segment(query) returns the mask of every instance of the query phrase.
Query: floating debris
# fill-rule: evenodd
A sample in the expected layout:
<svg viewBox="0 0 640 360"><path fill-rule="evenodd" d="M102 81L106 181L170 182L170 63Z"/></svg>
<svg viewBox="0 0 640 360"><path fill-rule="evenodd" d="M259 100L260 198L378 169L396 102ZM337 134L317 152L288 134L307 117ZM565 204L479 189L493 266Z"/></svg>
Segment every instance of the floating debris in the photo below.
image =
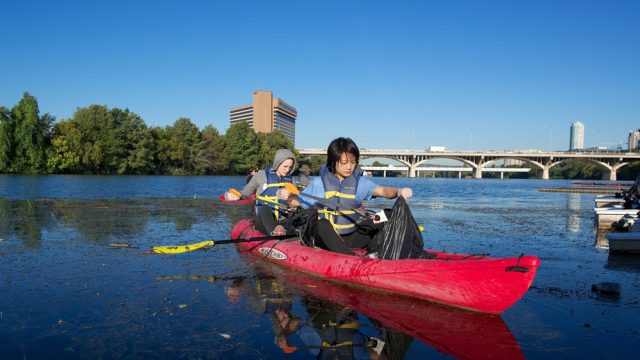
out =
<svg viewBox="0 0 640 360"><path fill-rule="evenodd" d="M230 339L231 337L231 335L223 333L219 333L220 336L226 339Z"/></svg>
<svg viewBox="0 0 640 360"><path fill-rule="evenodd" d="M119 248L131 248L132 246L132 244L131 243L121 242L117 242L113 243L110 243L109 245L110 247Z"/></svg>
<svg viewBox="0 0 640 360"><path fill-rule="evenodd" d="M599 283L596 283L592 284L591 288L592 292L597 292L603 294L605 294L611 296L619 296L621 292L621 287L619 283L615 282L603 282Z"/></svg>

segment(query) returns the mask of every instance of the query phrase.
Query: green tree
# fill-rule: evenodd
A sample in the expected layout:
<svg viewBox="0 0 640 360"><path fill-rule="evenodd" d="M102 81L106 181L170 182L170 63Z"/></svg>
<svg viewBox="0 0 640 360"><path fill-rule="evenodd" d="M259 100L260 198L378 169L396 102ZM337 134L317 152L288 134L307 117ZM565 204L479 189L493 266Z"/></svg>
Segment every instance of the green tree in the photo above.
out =
<svg viewBox="0 0 640 360"><path fill-rule="evenodd" d="M115 137L115 124L113 116L107 107L103 105L90 105L89 107L77 109L71 120L78 129L80 134L80 147L79 152L81 165L84 171L82 172L97 174L113 174L117 164L117 157L120 144Z"/></svg>
<svg viewBox="0 0 640 360"><path fill-rule="evenodd" d="M74 122L67 120L62 120L55 125L52 132L53 134L51 141L52 145L48 150L47 163L47 169L49 173L78 173L82 172L81 161L81 135L80 130L76 127Z"/></svg>
<svg viewBox="0 0 640 360"><path fill-rule="evenodd" d="M254 130L245 122L241 122L231 125L225 134L225 139L228 149L229 162L228 171L230 174L239 175L246 174L251 167L258 167L262 157L260 153L261 149L261 144Z"/></svg>
<svg viewBox="0 0 640 360"><path fill-rule="evenodd" d="M212 174L223 174L227 169L229 161L228 160L228 149L224 137L220 135L217 129L210 125L207 125L203 130L201 136L202 139L199 145L195 160L197 172L200 174L214 175Z"/></svg>
<svg viewBox="0 0 640 360"><path fill-rule="evenodd" d="M154 155L152 150L154 147L154 140L150 131L142 119L136 114L127 109L123 110L115 108L110 111L114 119L115 129L115 143L120 145L115 151L116 155L117 153L115 166L117 174L148 174L153 172L154 164Z"/></svg>
<svg viewBox="0 0 640 360"><path fill-rule="evenodd" d="M636 178L640 173L640 161L636 161L629 164L621 168L618 172L618 177L617 175L618 180L635 180Z"/></svg>
<svg viewBox="0 0 640 360"><path fill-rule="evenodd" d="M259 161L258 167L272 166L274 157L277 150L285 148L291 150L298 160L300 157L292 143L279 131L275 131L268 133L261 133L257 134L258 140L260 142Z"/></svg>
<svg viewBox="0 0 640 360"><path fill-rule="evenodd" d="M5 173L10 172L13 164L14 150L14 124L12 118L11 118L9 109L5 107L0 107L0 172Z"/></svg>
<svg viewBox="0 0 640 360"><path fill-rule="evenodd" d="M553 179L602 179L602 171L594 164L584 160L570 160L550 169L549 177Z"/></svg>
<svg viewBox="0 0 640 360"><path fill-rule="evenodd" d="M14 132L15 149L14 158L14 171L22 173L38 173L44 171L46 163L46 148L50 129L55 119L47 113L40 118L38 104L36 98L25 91L22 100L10 111L15 125Z"/></svg>
<svg viewBox="0 0 640 360"><path fill-rule="evenodd" d="M171 126L166 127L163 131L159 133L157 158L162 165L163 170L172 175L190 175L195 173L195 162L197 145L200 141L200 133L198 128L187 118L180 118Z"/></svg>
<svg viewBox="0 0 640 360"><path fill-rule="evenodd" d="M307 158L301 159L301 164L302 164L306 163L312 170L312 174L319 174L319 172L321 167L326 164L326 159L327 161L326 155L319 156L317 155L312 155Z"/></svg>

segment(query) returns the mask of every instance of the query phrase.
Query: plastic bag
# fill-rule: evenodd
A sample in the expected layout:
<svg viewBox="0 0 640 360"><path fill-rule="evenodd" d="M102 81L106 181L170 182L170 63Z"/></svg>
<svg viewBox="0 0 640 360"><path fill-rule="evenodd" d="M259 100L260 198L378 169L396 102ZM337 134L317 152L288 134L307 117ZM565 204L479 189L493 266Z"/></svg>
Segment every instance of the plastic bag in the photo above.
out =
<svg viewBox="0 0 640 360"><path fill-rule="evenodd" d="M395 202L387 221L381 231L374 237L376 249L379 259L387 259L394 260L408 258L422 258L424 253L424 242L418 226L404 198L400 197Z"/></svg>

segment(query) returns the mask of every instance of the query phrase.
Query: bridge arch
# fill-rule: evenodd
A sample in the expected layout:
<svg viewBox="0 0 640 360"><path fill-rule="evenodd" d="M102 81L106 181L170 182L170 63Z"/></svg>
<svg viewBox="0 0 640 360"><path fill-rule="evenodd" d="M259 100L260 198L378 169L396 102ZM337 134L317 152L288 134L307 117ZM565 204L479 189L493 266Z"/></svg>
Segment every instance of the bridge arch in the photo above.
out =
<svg viewBox="0 0 640 360"><path fill-rule="evenodd" d="M413 170L415 173L415 169L420 165L428 161L436 159L446 159L459 161L466 165L468 165L473 169L472 171L474 175L474 178L477 173L481 173L482 172L478 170L478 165L474 163L474 162L467 159L461 157L451 156L441 156L437 157L425 158L417 162L413 165Z"/></svg>
<svg viewBox="0 0 640 360"><path fill-rule="evenodd" d="M630 163L631 162L615 162L612 164L608 162L601 161L597 159L587 159L565 158L555 161L551 162L548 167L550 169L553 167L572 162L580 160L596 165L599 169L603 170L602 173L602 180L606 180L617 181L617 171L621 168Z"/></svg>

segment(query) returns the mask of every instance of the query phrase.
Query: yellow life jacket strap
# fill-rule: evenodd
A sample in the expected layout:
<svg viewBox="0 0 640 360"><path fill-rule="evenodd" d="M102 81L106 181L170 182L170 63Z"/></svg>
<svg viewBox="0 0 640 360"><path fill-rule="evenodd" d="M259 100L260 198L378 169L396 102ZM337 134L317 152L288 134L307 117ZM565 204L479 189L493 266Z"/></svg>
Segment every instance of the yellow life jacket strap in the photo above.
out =
<svg viewBox="0 0 640 360"><path fill-rule="evenodd" d="M279 200L277 196L265 196L256 194L256 204L260 201L272 204L274 205L274 213L276 222L280 221L279 220L280 210L281 206L278 200ZM286 183L279 182L281 183L277 183L267 184L266 188L267 187L284 187Z"/></svg>
<svg viewBox="0 0 640 360"><path fill-rule="evenodd" d="M327 208L316 211L320 214L324 214L331 224L333 228L337 230L354 228L356 226L355 223L339 224L335 223L336 216L345 215L355 214L357 212L350 210L331 210Z"/></svg>
<svg viewBox="0 0 640 360"><path fill-rule="evenodd" d="M322 347L325 348L332 348L330 349L346 346L353 346L353 342L351 341L347 341L333 345L329 344L327 341L323 341L322 343Z"/></svg>
<svg viewBox="0 0 640 360"><path fill-rule="evenodd" d="M338 191L329 191L325 192L325 198L329 199L330 198L335 197L349 199L356 199L356 195L354 194L345 194Z"/></svg>
<svg viewBox="0 0 640 360"><path fill-rule="evenodd" d="M356 321L353 321L341 324L331 321L329 321L328 326L329 327L333 327L343 329L358 329L360 326L359 321L355 320Z"/></svg>

